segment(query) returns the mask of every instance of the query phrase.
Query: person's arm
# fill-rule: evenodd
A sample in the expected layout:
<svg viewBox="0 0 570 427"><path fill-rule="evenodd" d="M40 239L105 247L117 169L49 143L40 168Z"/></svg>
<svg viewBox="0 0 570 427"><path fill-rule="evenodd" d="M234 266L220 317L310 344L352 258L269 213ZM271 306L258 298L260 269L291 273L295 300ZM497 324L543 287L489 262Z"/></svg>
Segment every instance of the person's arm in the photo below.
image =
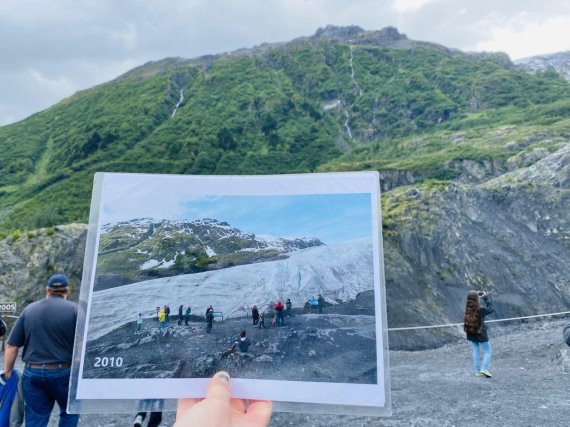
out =
<svg viewBox="0 0 570 427"><path fill-rule="evenodd" d="M6 343L4 355L4 373L6 378L10 378L12 374L14 367L15 362L17 358L18 354L19 347Z"/></svg>
<svg viewBox="0 0 570 427"><path fill-rule="evenodd" d="M491 297L487 294L486 294L482 297L484 304L485 302L485 307L482 308L482 316L486 316L494 312L494 309Z"/></svg>

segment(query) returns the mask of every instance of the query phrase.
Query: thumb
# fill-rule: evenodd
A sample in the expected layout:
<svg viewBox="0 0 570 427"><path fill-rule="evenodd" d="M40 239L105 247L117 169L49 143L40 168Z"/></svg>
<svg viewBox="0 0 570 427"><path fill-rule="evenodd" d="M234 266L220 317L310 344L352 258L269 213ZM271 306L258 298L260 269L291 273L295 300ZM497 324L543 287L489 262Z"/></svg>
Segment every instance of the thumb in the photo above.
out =
<svg viewBox="0 0 570 427"><path fill-rule="evenodd" d="M220 371L212 378L207 389L206 398L197 403L189 402L179 401L177 416L175 426L184 427L223 426L229 426L231 413L230 398L230 378L228 372Z"/></svg>
<svg viewBox="0 0 570 427"><path fill-rule="evenodd" d="M206 396L208 400L216 401L222 404L229 405L230 400L231 396L230 387L230 374L224 371L221 371L216 373L210 382L207 389Z"/></svg>

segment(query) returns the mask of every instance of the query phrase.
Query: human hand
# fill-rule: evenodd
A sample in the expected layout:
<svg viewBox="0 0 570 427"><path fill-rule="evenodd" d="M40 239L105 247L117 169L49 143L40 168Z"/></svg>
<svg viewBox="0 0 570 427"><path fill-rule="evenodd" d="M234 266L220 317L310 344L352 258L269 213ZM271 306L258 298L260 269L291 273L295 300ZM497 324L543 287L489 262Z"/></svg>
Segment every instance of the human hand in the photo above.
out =
<svg viewBox="0 0 570 427"><path fill-rule="evenodd" d="M175 427L266 427L270 419L272 410L272 401L259 401L231 398L230 389L230 378L228 373L222 371L215 374L207 388L206 399L191 398L178 400L178 404Z"/></svg>

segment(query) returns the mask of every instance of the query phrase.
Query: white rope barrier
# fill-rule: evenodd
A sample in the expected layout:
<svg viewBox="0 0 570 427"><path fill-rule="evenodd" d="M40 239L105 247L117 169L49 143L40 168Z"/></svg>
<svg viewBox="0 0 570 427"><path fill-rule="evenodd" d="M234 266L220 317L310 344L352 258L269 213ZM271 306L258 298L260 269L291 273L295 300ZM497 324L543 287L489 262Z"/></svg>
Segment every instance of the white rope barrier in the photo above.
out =
<svg viewBox="0 0 570 427"><path fill-rule="evenodd" d="M507 318L501 319L485 320L485 323L490 323L517 320L535 318L553 316L561 315L570 314L570 311L566 311L564 312L552 313L536 315ZM391 331L416 330L423 329L438 328L459 326L463 326L463 323L455 323L451 324L447 324L424 326L407 327L393 328L389 328L386 330Z"/></svg>

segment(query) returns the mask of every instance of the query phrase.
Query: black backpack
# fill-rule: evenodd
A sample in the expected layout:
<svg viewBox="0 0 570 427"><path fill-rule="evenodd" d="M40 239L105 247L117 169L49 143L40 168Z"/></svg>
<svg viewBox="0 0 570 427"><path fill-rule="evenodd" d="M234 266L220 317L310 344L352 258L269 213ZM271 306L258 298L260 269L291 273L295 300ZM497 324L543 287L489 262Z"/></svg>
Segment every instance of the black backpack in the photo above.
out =
<svg viewBox="0 0 570 427"><path fill-rule="evenodd" d="M6 334L7 330L7 327L3 319L1 317L0 319L0 337L2 337Z"/></svg>

